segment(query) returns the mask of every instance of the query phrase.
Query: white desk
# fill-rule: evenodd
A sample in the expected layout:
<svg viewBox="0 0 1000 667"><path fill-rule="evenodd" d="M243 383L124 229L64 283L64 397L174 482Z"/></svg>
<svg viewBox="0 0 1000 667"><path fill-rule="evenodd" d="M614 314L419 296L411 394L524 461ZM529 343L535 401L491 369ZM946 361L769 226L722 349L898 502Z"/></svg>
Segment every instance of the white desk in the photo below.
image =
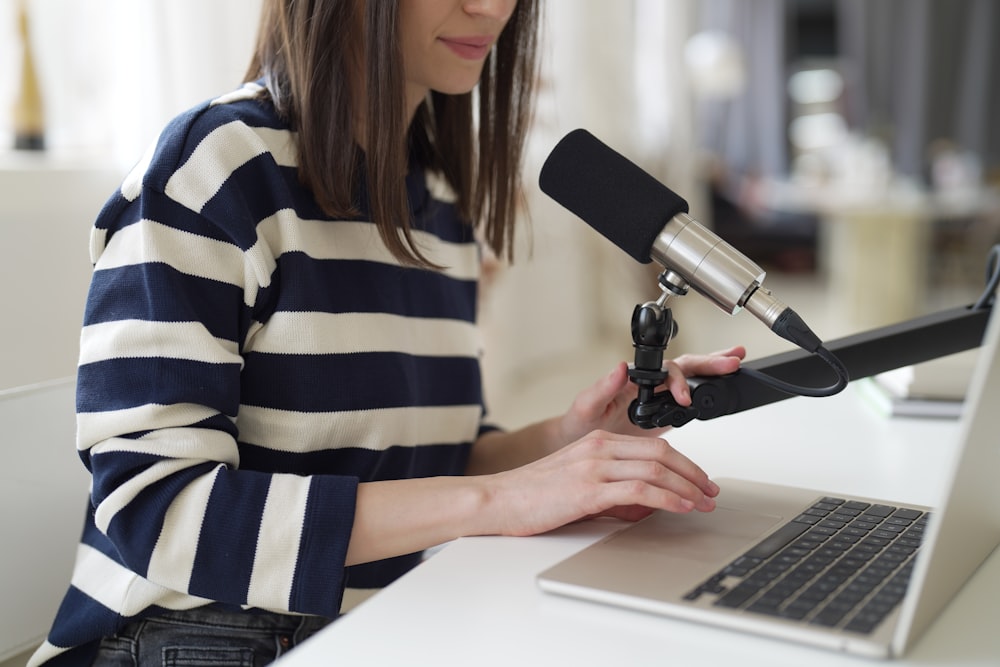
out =
<svg viewBox="0 0 1000 667"><path fill-rule="evenodd" d="M535 574L623 525L615 521L598 520L567 527L548 535L526 538L481 537L458 540L288 655L281 663L289 667L337 664L368 665L596 665L705 665L816 667L887 664L654 616L556 597L538 591ZM937 475L951 455L957 434L957 422L887 419L868 407L853 388L827 400L797 398L713 421L692 423L673 433L669 440L700 463L715 478L734 476L817 487L833 492L935 504L943 484ZM1000 632L996 631L997 593L1000 589L1000 555L994 554L899 665L961 665L973 667L1000 665ZM846 461L850 453L863 453L870 467L862 470Z"/></svg>

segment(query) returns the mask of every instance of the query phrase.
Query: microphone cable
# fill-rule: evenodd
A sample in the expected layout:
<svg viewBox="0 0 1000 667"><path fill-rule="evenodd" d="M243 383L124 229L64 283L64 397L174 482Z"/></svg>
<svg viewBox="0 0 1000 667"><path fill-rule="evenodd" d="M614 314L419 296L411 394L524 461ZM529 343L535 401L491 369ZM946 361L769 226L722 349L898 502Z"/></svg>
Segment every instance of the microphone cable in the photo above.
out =
<svg viewBox="0 0 1000 667"><path fill-rule="evenodd" d="M788 309L783 315L781 321L776 322L772 330L783 338L816 355L834 369L838 376L837 382L829 386L816 388L793 384L766 374L753 368L741 367L740 371L760 383L787 394L811 397L824 397L833 395L843 390L850 380L847 368L832 352L825 348L794 311ZM982 294L971 308L977 310L989 307L993 304L1000 281L1000 244L992 246L987 256L986 285Z"/></svg>
<svg viewBox="0 0 1000 667"><path fill-rule="evenodd" d="M744 373L760 383L788 394L812 397L822 397L831 396L840 392L846 387L850 380L849 372L843 362L825 347L819 337L813 333L798 314L787 306L771 328L777 335L797 345L802 349L818 356L830 366L837 374L837 381L826 387L811 387L794 384L766 374L756 369L748 367L741 367L739 372Z"/></svg>
<svg viewBox="0 0 1000 667"><path fill-rule="evenodd" d="M793 384L779 379L749 367L741 367L739 372L752 377L755 381L788 394L810 397L824 397L831 396L840 392L845 388L850 380L849 373L845 365L832 353L822 346L811 352L818 356L834 369L838 377L836 382L830 386L816 388Z"/></svg>

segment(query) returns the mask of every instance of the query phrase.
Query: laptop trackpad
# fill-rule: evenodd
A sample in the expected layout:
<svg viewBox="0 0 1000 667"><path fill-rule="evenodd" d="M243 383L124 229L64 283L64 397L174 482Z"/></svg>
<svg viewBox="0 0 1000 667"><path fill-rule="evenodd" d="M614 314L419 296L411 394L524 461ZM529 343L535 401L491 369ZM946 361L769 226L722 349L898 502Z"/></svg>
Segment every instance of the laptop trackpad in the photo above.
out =
<svg viewBox="0 0 1000 667"><path fill-rule="evenodd" d="M663 511L657 512L643 521L620 532L609 540L617 548L664 553L665 548L672 558L683 558L705 563L740 553L754 544L756 540L785 520L781 517L723 507L717 507L713 512L701 513L675 514Z"/></svg>

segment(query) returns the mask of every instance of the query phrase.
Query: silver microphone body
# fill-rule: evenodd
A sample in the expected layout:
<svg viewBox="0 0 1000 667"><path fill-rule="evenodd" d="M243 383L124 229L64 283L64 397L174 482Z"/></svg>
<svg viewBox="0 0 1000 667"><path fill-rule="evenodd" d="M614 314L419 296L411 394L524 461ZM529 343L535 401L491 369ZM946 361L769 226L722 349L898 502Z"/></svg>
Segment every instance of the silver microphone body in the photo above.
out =
<svg viewBox="0 0 1000 667"><path fill-rule="evenodd" d="M733 316L745 308L770 328L787 306L772 296L769 291L761 288L766 272L739 251L684 212L673 216L656 237L650 250L650 257L666 269L680 277L693 289Z"/></svg>

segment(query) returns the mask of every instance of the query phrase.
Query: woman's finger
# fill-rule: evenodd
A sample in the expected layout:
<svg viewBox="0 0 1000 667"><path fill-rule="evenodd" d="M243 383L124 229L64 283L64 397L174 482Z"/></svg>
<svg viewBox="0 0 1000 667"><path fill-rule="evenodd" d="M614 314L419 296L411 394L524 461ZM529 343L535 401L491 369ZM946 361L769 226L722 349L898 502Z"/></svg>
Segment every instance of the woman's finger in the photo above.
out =
<svg viewBox="0 0 1000 667"><path fill-rule="evenodd" d="M673 361L685 376L700 375L719 375L734 372L739 368L740 362L746 357L746 349L742 346L734 346L734 347L709 354L687 354L677 357Z"/></svg>
<svg viewBox="0 0 1000 667"><path fill-rule="evenodd" d="M630 463L631 467L607 468L602 470L618 470L617 475L606 479L621 480L632 478L654 483L674 478L683 480L690 487L679 487L676 491L685 491L688 496L696 500L703 496L715 497L720 490L703 469L685 455L675 449L665 439L612 434L597 431L590 434L577 445L566 452L567 456L574 457L578 460L595 462L601 460L607 460Z"/></svg>
<svg viewBox="0 0 1000 667"><path fill-rule="evenodd" d="M672 507L675 498L684 501L685 508L703 511L711 511L714 507L714 502L709 494L700 485L656 461L642 460L618 460L605 463L601 468L602 484L616 488L619 492L635 494L631 499L627 496L614 498L616 506L627 503L638 504L648 504L651 500L658 508L663 500L668 499Z"/></svg>

